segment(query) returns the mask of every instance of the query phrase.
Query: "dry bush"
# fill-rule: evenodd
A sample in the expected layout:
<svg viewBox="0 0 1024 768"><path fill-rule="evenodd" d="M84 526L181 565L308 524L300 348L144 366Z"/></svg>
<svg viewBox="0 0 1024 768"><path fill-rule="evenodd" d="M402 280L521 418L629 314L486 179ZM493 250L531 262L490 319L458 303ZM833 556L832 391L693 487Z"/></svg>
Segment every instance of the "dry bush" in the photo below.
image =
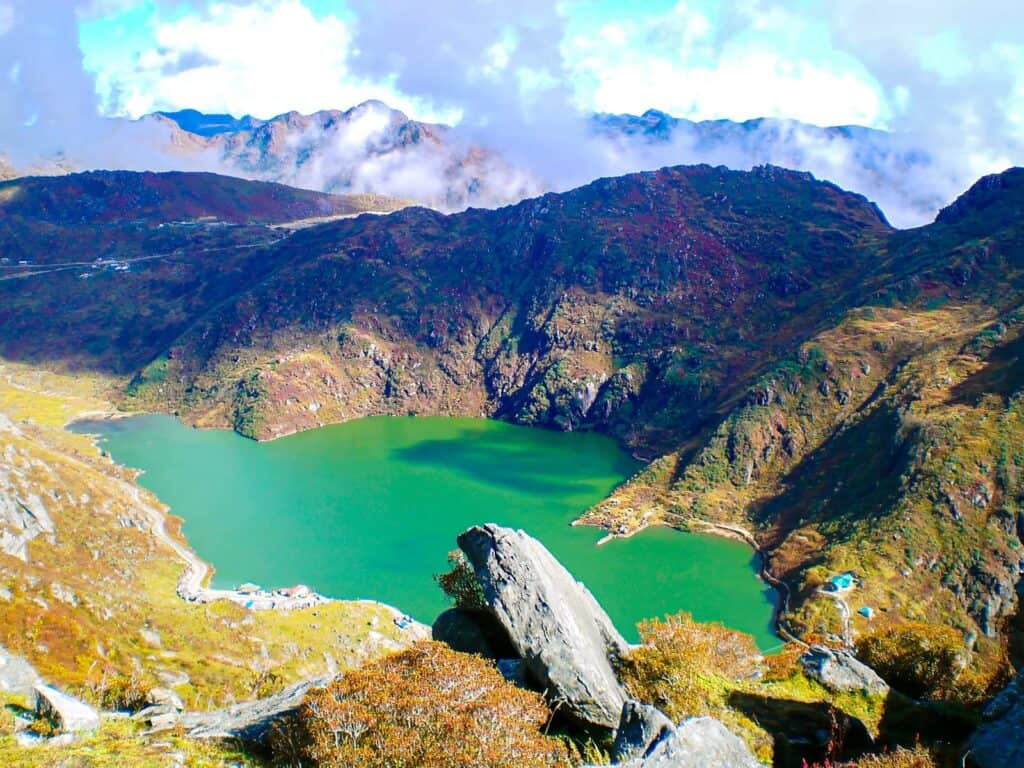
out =
<svg viewBox="0 0 1024 768"><path fill-rule="evenodd" d="M568 765L568 752L562 743L541 733L550 715L540 695L511 686L490 663L476 656L456 652L439 643L425 641L354 671L308 696L292 726L278 735L278 752L293 765L297 756L303 765L370 768L544 768Z"/></svg>
<svg viewBox="0 0 1024 768"><path fill-rule="evenodd" d="M919 746L913 749L898 748L894 751L881 754L864 756L855 762L847 763L833 763L815 764L809 767L805 762L805 768L936 768L936 764L929 751Z"/></svg>
<svg viewBox="0 0 1024 768"><path fill-rule="evenodd" d="M711 711L715 705L723 703L731 683L751 676L756 671L760 654L752 637L717 623L702 624L694 621L689 613L681 612L663 619L645 620L638 625L642 645L631 651L622 663L621 676L627 688L635 698L655 705L674 720Z"/></svg>
<svg viewBox="0 0 1024 768"><path fill-rule="evenodd" d="M950 627L922 622L907 622L881 629L858 639L856 647L858 657L874 669L892 686L903 693L916 697L935 696L951 689L964 667L965 648L960 633Z"/></svg>
<svg viewBox="0 0 1024 768"><path fill-rule="evenodd" d="M435 575L435 580L444 592L453 600L456 607L469 610L482 609L487 605L483 591L472 568L460 550L449 551L447 558L452 570L443 574Z"/></svg>

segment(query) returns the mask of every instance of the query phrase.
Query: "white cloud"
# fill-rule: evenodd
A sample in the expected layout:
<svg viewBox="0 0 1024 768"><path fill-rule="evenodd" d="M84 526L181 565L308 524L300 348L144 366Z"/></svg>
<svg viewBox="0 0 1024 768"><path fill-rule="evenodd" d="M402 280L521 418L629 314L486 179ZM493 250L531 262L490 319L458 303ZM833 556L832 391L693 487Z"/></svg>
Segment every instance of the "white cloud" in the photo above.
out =
<svg viewBox="0 0 1024 768"><path fill-rule="evenodd" d="M294 110L307 113L323 109L344 108L371 98L382 98L397 107L427 112L424 105L402 96L386 85L374 84L353 75L348 64L352 43L349 27L333 14L318 19L300 0L263 0L255 3L214 2L204 11L168 21L157 19L152 33L157 46L139 57L135 71L119 76L112 82L123 112L134 117L158 109L194 108L201 111L252 114L264 118Z"/></svg>

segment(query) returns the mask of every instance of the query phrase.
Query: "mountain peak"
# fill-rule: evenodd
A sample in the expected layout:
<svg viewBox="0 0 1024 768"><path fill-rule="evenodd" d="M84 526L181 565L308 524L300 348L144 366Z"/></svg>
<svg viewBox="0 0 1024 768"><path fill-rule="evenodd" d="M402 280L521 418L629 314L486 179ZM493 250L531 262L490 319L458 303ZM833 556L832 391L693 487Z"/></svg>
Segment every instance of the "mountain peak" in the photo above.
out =
<svg viewBox="0 0 1024 768"><path fill-rule="evenodd" d="M1016 216L1020 217L1024 204L1024 167L1013 167L1002 172L982 177L952 203L941 210L935 221L944 224L957 224L990 208L998 203L1012 206Z"/></svg>

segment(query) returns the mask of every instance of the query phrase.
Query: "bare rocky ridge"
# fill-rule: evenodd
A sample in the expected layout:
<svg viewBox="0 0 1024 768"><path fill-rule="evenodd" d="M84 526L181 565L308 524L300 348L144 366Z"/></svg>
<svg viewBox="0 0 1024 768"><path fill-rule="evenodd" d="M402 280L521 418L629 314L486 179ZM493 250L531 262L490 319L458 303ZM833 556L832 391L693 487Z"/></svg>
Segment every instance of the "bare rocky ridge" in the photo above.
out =
<svg viewBox="0 0 1024 768"><path fill-rule="evenodd" d="M515 650L524 661L529 675L544 690L557 711L568 715L586 725L613 728L617 727L626 696L615 675L613 664L626 650L627 644L590 592L569 573L540 543L523 532L489 524L467 530L457 538L459 546L466 555L482 586L490 611L507 633Z"/></svg>

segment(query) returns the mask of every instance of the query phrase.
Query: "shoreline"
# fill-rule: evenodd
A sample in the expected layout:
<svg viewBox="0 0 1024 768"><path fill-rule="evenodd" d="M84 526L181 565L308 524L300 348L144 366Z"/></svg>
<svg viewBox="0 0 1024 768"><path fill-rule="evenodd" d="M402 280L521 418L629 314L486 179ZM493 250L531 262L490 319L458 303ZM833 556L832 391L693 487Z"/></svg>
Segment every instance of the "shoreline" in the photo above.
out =
<svg viewBox="0 0 1024 768"><path fill-rule="evenodd" d="M694 518L684 521L687 526L695 526L698 530L690 528L684 529L661 522L652 523L646 520L637 527L621 533L609 531L595 545L600 546L616 539L628 539L651 527L663 527L683 533L694 533L712 535L743 542L751 547L758 559L759 566L756 572L757 577L775 590L779 597L773 608L772 626L779 639L809 648L807 643L792 633L785 625L785 617L788 613L791 594L788 584L774 576L768 569L768 556L758 543L755 536L748 530L738 525L714 522ZM570 523L571 527L582 526L598 527L576 519Z"/></svg>
<svg viewBox="0 0 1024 768"><path fill-rule="evenodd" d="M175 590L178 598L187 603L201 605L226 600L251 611L269 610L286 611L306 609L337 602L372 605L385 609L397 625L399 620L410 619L401 629L408 631L416 638L429 635L430 629L396 607L373 599L339 599L326 596L308 587L299 595L285 593L286 588L247 590L214 588L208 585L215 571L212 565L201 558L192 549L182 531L178 530L179 542L167 531L166 522L173 511L153 496L162 509L145 503L142 498L142 489L135 481L144 471L115 462L99 442L99 434L87 432L79 432L90 438L94 447L123 470L134 475L128 492L149 519L150 525L149 532L178 556L186 567L177 580ZM107 421L162 413L149 411L131 412L101 410L82 412L62 425L65 430L74 425L92 422Z"/></svg>

